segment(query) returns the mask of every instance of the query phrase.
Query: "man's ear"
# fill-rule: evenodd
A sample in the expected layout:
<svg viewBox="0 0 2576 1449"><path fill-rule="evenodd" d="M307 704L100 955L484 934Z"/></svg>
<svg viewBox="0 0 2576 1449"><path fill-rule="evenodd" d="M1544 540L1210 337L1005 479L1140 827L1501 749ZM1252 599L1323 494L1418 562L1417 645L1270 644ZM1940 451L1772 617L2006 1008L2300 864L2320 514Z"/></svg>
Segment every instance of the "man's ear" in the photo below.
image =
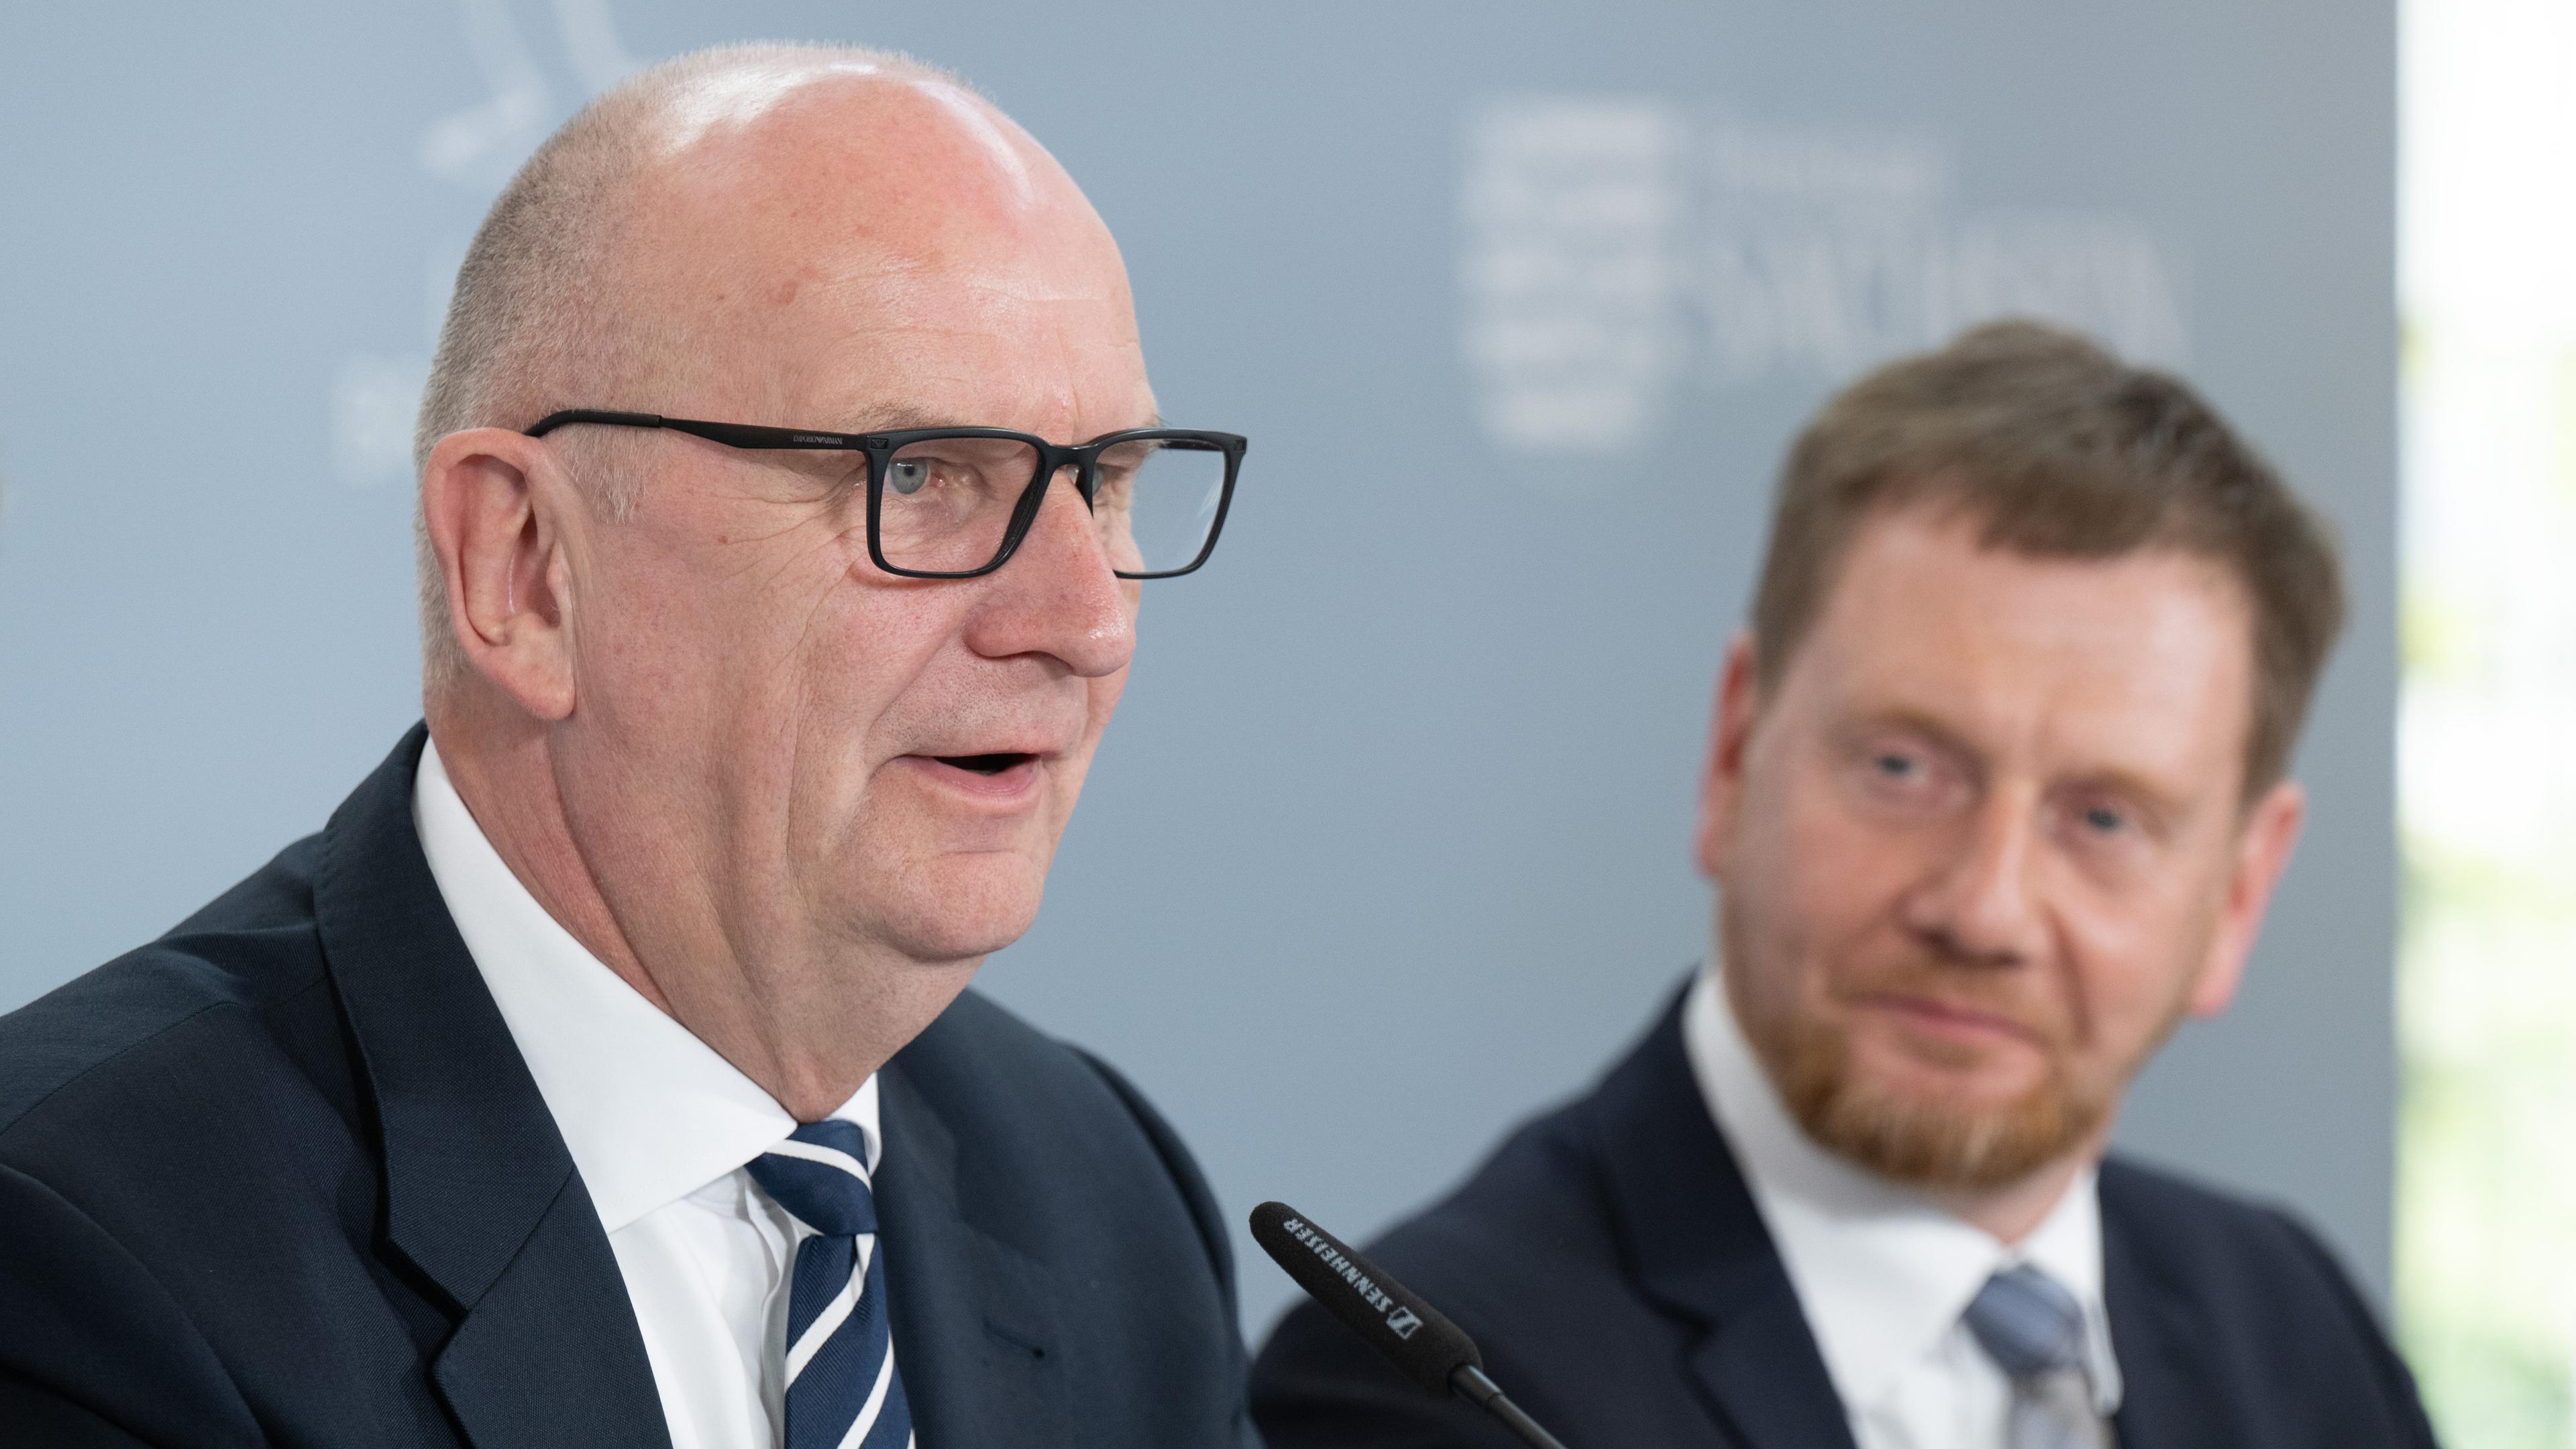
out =
<svg viewBox="0 0 2576 1449"><path fill-rule="evenodd" d="M1715 879L1722 874L1736 816L1741 807L1745 755L1760 708L1758 655L1755 637L1746 629L1730 640L1712 713L1709 742L1701 784L1700 809L1695 840L1697 860L1703 873Z"/></svg>
<svg viewBox="0 0 2576 1449"><path fill-rule="evenodd" d="M2236 844L2227 891L2207 956L2184 1004L2193 1016L2212 1017L2224 1011L2236 995L2274 890L2290 858L2305 820L2305 790L2294 781L2284 780L2274 785L2247 811Z"/></svg>
<svg viewBox="0 0 2576 1449"><path fill-rule="evenodd" d="M448 434L433 447L421 481L423 520L445 582L451 627L466 662L531 716L558 721L573 713L574 693L569 643L570 573L560 527L562 503L572 495L560 464L545 443L505 429L483 428Z"/></svg>

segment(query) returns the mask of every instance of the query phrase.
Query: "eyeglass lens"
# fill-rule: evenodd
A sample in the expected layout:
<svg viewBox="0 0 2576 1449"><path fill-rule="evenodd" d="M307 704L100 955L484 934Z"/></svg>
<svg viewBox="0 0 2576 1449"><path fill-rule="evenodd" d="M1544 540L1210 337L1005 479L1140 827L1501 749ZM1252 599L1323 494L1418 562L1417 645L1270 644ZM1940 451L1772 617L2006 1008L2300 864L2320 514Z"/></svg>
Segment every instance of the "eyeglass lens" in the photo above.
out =
<svg viewBox="0 0 2576 1449"><path fill-rule="evenodd" d="M990 564L1003 546L1012 513L1041 462L1035 449L1018 440L968 437L923 440L904 446L889 459L878 507L878 543L888 565L934 574L969 572ZM1101 454L1090 518L1116 573L1149 574L1187 568L1207 544L1222 497L1226 463L1223 451L1183 441L1142 439L1112 446Z"/></svg>

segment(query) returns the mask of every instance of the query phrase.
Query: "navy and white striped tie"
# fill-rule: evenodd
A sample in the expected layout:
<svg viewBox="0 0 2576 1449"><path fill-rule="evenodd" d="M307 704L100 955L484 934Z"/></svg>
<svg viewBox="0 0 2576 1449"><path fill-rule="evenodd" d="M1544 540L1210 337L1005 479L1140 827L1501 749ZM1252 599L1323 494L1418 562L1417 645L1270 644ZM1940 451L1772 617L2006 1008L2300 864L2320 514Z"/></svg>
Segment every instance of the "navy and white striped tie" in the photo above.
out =
<svg viewBox="0 0 2576 1449"><path fill-rule="evenodd" d="M912 1442L912 1424L890 1337L883 1256L877 1249L877 1227L863 1131L847 1121L827 1120L800 1126L788 1138L748 1165L749 1172L780 1206L816 1232L797 1249L790 1294L785 1369L785 1449L906 1449Z"/></svg>

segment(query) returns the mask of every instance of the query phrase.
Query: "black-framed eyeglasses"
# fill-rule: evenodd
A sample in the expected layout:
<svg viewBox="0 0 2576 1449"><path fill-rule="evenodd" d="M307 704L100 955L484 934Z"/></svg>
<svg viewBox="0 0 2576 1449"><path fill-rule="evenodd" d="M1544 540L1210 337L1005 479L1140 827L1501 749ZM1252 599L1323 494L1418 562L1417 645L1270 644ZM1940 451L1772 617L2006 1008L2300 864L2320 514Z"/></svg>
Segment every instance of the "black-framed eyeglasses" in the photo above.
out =
<svg viewBox="0 0 2576 1449"><path fill-rule="evenodd" d="M1035 521L1052 478L1068 467L1118 577L1141 579L1187 575L1207 560L1221 529L1248 440L1231 433L1155 428L1121 431L1072 447L1023 433L988 427L921 428L852 434L699 421L628 412L576 409L552 413L524 431L533 438L574 423L675 430L741 450L857 451L867 458L867 536L871 560L887 573L918 578L961 579L989 574L1007 562Z"/></svg>

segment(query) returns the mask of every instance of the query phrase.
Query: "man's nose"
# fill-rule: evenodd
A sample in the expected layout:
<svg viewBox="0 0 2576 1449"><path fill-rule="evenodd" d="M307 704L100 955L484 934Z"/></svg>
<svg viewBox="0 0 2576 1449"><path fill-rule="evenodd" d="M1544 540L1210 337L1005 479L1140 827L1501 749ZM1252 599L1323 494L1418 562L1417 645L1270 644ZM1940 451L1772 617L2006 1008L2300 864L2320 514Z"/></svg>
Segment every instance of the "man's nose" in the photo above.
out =
<svg viewBox="0 0 2576 1449"><path fill-rule="evenodd" d="M2033 879L2037 828L2031 803L2001 792L1986 799L1948 853L1904 901L1905 924L1966 962L2000 966L2016 965L2038 956L2045 928Z"/></svg>
<svg viewBox="0 0 2576 1449"><path fill-rule="evenodd" d="M995 659L1034 652L1055 657L1076 675L1093 678L1115 673L1131 660L1134 642L1134 583L1117 579L1110 557L1068 469L1051 478L1030 529L1010 559L990 578L991 590L969 623L967 643L979 653Z"/></svg>

